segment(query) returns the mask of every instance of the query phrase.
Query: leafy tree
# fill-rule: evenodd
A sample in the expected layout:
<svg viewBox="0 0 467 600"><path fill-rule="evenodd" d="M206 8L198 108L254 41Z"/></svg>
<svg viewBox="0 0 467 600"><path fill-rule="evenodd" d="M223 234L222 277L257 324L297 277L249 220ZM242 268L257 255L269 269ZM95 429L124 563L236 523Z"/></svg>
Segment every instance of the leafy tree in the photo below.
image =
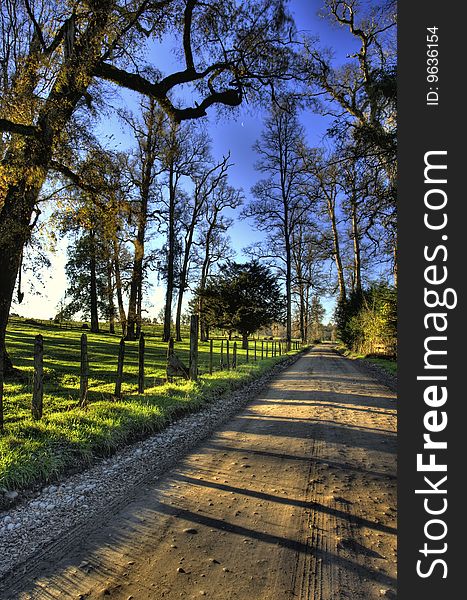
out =
<svg viewBox="0 0 467 600"><path fill-rule="evenodd" d="M356 352L370 354L375 352L382 347L387 354L395 355L396 351L397 323L397 297L395 288L384 282L371 284L368 288L362 290L361 294L352 293L347 301L339 303L336 312L336 322L339 336L348 347Z"/></svg>
<svg viewBox="0 0 467 600"><path fill-rule="evenodd" d="M59 206L53 215L53 222L57 224L61 233L71 233L83 241L78 246L81 265L90 276L90 285L86 287L90 294L90 310L91 332L99 332L97 273L98 260L105 261L108 284L107 289L107 299L109 306L113 306L113 274L117 282L121 273L116 271L119 261L114 252L119 251L117 236L121 221L121 208L118 196L123 191L119 188L120 180L117 174L120 164L119 157L105 152L96 145L78 164L76 170L76 183L68 185L58 192ZM108 314L113 329L114 311L113 307ZM84 254L86 249L88 253L87 267L85 269Z"/></svg>
<svg viewBox="0 0 467 600"><path fill-rule="evenodd" d="M226 329L231 331L236 330L242 335L243 347L247 347L249 335L261 328L284 320L286 305L276 278L269 268L256 261L246 263L232 263L223 265L220 269L218 277L210 280L202 292L203 300L203 317L212 326Z"/></svg>
<svg viewBox="0 0 467 600"><path fill-rule="evenodd" d="M92 330L96 332L95 322L99 314L102 318L111 319L111 313L114 309L109 303L108 287L112 284L108 280L108 261L105 256L105 251L100 240L96 240L95 231L90 231L80 237L68 247L68 260L65 268L68 281L68 287L66 291L66 304L62 312L68 319L81 312L84 318L91 320Z"/></svg>

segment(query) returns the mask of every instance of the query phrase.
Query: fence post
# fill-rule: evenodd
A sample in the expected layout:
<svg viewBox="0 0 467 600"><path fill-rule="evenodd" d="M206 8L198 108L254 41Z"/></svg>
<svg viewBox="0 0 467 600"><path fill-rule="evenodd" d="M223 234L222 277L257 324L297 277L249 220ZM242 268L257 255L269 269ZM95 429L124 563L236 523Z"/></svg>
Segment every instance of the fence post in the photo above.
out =
<svg viewBox="0 0 467 600"><path fill-rule="evenodd" d="M229 345L229 341L227 338L226 343L226 356L227 370L230 370L230 356Z"/></svg>
<svg viewBox="0 0 467 600"><path fill-rule="evenodd" d="M39 334L35 337L34 352L34 371L33 384L32 407L32 417L35 419L42 419L43 401L43 336Z"/></svg>
<svg viewBox="0 0 467 600"><path fill-rule="evenodd" d="M246 363L250 362L249 361L249 340L247 340L246 355Z"/></svg>
<svg viewBox="0 0 467 600"><path fill-rule="evenodd" d="M139 367L138 372L138 394L144 394L145 384L145 367L144 363L145 347L145 342L144 333L141 331L139 341L138 366Z"/></svg>
<svg viewBox="0 0 467 600"><path fill-rule="evenodd" d="M235 340L233 347L232 367L235 370L237 366L237 343Z"/></svg>
<svg viewBox="0 0 467 600"><path fill-rule="evenodd" d="M282 354L282 343L283 342L279 341L279 356L283 355Z"/></svg>
<svg viewBox="0 0 467 600"><path fill-rule="evenodd" d="M87 401L88 388L89 370L88 356L87 345L87 336L84 332L81 336L81 353L80 376L80 406L83 407L86 405Z"/></svg>
<svg viewBox="0 0 467 600"><path fill-rule="evenodd" d="M119 345L118 361L117 368L117 373L115 386L115 390L114 394L116 398L121 398L121 388L123 377L124 354L125 352L125 343L124 338L121 338Z"/></svg>
<svg viewBox="0 0 467 600"><path fill-rule="evenodd" d="M223 370L224 366L224 340L221 340L220 359L220 369Z"/></svg>
<svg viewBox="0 0 467 600"><path fill-rule="evenodd" d="M257 359L257 342L255 338L254 343L254 360L256 363Z"/></svg>
<svg viewBox="0 0 467 600"><path fill-rule="evenodd" d="M213 370L213 341L211 338L210 343L210 347L209 366L209 372L212 376Z"/></svg>
<svg viewBox="0 0 467 600"><path fill-rule="evenodd" d="M264 358L264 340L262 340L261 343L261 360L265 359Z"/></svg>
<svg viewBox="0 0 467 600"><path fill-rule="evenodd" d="M190 328L190 348L189 371L189 378L194 381L198 380L198 337L199 315L191 315Z"/></svg>
<svg viewBox="0 0 467 600"><path fill-rule="evenodd" d="M268 358L269 350L269 343L270 342L266 341L266 358Z"/></svg>

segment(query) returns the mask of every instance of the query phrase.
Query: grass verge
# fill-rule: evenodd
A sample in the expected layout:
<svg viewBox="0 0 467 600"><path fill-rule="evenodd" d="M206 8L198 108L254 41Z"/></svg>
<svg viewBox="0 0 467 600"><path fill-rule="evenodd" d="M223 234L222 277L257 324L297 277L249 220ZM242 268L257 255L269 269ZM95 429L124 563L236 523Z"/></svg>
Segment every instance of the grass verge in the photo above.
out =
<svg viewBox="0 0 467 600"><path fill-rule="evenodd" d="M397 360L384 357L377 357L373 355L368 355L356 353L351 351L342 344L338 344L335 348L339 353L348 358L353 359L359 359L375 365L379 367L393 376L397 376Z"/></svg>

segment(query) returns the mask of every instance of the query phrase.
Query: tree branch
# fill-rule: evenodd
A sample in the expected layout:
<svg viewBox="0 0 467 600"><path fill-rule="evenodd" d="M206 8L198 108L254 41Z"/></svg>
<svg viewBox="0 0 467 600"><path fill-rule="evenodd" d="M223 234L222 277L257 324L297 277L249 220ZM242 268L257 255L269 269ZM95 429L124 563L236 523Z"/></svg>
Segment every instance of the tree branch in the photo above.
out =
<svg viewBox="0 0 467 600"><path fill-rule="evenodd" d="M93 194L97 194L99 190L90 184L86 183L78 174L73 171L67 166L52 159L49 163L49 167L50 169L60 173L70 180L74 184L81 189L89 192Z"/></svg>
<svg viewBox="0 0 467 600"><path fill-rule="evenodd" d="M0 131L29 136L35 136L38 131L37 127L32 125L27 125L16 123L6 119L0 118Z"/></svg>
<svg viewBox="0 0 467 600"><path fill-rule="evenodd" d="M25 4L26 10L31 21L34 27L35 32L42 47L45 51L46 46L41 28L35 17L30 5L29 0L25 0Z"/></svg>
<svg viewBox="0 0 467 600"><path fill-rule="evenodd" d="M166 95L169 90L176 85L202 78L206 74L220 65L213 65L201 73L195 73L190 75L188 70L175 73L156 84L138 74L134 74L105 63L101 63L94 69L94 75L106 79L133 91L155 98L174 121L179 122L190 119L195 119L206 115L207 108L214 104L221 104L232 107L240 105L242 100L241 90L231 89L218 92L214 91L199 104L194 107L178 108L173 105Z"/></svg>
<svg viewBox="0 0 467 600"><path fill-rule="evenodd" d="M183 44L186 64L188 70L195 70L194 63L193 55L191 45L191 31L193 12L194 7L196 3L196 0L188 0L186 6L184 16Z"/></svg>

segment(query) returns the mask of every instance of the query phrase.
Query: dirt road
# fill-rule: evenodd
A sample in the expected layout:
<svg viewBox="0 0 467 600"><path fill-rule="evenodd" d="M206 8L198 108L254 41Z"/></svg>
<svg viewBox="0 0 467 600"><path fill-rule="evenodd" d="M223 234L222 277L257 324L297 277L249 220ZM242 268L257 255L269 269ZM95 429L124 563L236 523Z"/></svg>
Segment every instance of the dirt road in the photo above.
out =
<svg viewBox="0 0 467 600"><path fill-rule="evenodd" d="M56 598L162 600L205 597L220 600L328 600L394 598L396 586L396 425L395 394L359 370L358 366L323 345L315 348L276 378L257 399L162 478L141 488L137 496L124 508L60 558L52 557L42 565L42 574L11 597L49 599Z"/></svg>

